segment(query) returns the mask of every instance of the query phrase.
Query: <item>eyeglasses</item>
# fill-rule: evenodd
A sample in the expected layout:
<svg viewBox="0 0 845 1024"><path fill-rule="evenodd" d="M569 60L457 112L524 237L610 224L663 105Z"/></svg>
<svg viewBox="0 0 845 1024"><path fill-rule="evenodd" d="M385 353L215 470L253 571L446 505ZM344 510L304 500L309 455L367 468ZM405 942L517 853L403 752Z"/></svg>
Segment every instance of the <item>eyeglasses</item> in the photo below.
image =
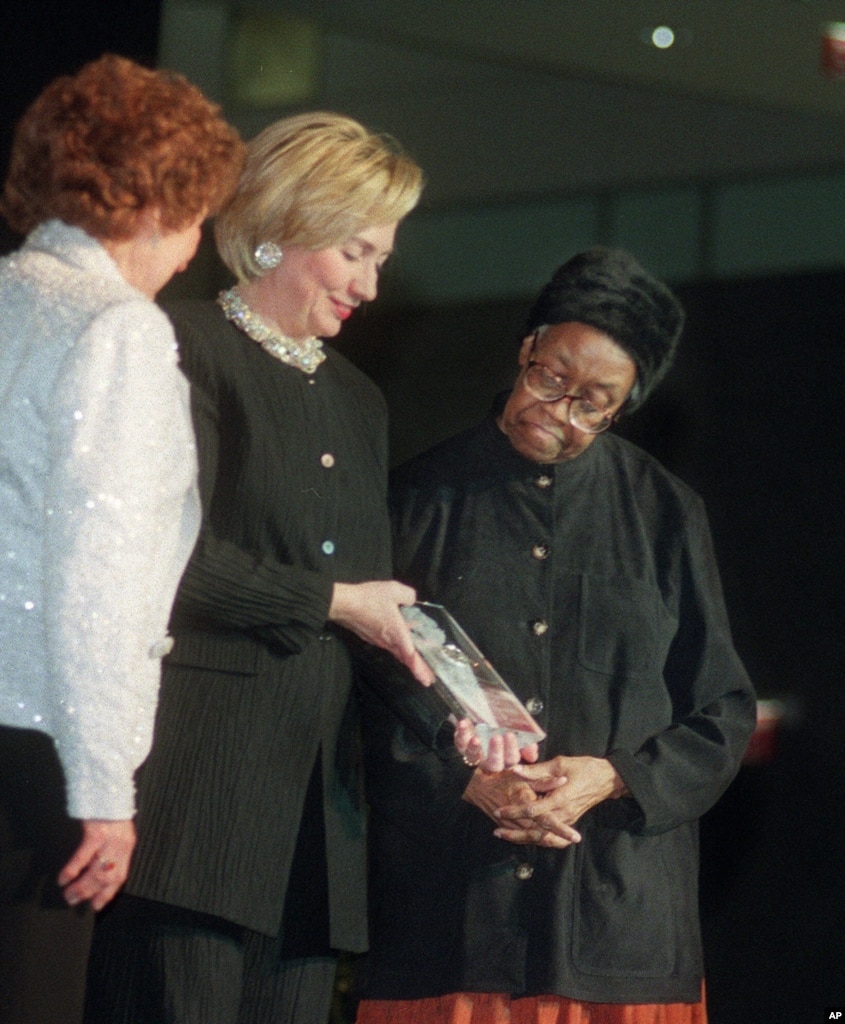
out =
<svg viewBox="0 0 845 1024"><path fill-rule="evenodd" d="M597 434L602 432L611 426L615 414L595 406L588 399L566 393L567 382L553 373L549 368L534 360L529 360L523 372L523 382L526 389L534 397L543 402L558 402L564 399L568 401L568 418L571 425L582 432Z"/></svg>

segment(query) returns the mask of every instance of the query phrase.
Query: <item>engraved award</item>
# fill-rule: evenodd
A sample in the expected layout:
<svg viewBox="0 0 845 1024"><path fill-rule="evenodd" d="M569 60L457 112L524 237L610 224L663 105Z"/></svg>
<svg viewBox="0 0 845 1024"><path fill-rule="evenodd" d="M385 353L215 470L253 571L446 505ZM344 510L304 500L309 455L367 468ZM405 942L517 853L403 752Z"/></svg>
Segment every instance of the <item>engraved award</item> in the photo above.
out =
<svg viewBox="0 0 845 1024"><path fill-rule="evenodd" d="M521 747L543 740L545 733L471 639L443 606L426 602L421 602L401 609L410 627L415 646L436 676L434 688L458 718L470 718L486 753L489 739L492 735L514 732Z"/></svg>

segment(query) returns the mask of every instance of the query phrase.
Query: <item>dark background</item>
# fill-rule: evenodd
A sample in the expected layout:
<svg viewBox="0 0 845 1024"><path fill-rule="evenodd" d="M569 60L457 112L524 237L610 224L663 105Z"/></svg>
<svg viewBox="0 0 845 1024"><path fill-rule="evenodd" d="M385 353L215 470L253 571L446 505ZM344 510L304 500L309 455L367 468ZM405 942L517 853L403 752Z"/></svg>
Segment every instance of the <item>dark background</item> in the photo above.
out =
<svg viewBox="0 0 845 1024"><path fill-rule="evenodd" d="M823 1007L845 1005L845 771L843 633L843 422L840 397L845 379L845 274L829 274L697 283L678 289L688 311L688 325L676 366L649 404L621 429L703 494L709 510L736 642L762 697L782 699L786 714L772 759L744 766L728 795L703 821L702 892L711 1024L809 1024L824 1019ZM393 457L397 462L484 415L493 392L511 383L520 331L531 297L521 301L369 310L346 326L340 346L383 387L391 408ZM155 2L65 3L5 5L0 24L0 158L5 175L13 122L46 81L109 49L153 64L158 39L158 6ZM0 233L0 249L9 250L16 239Z"/></svg>

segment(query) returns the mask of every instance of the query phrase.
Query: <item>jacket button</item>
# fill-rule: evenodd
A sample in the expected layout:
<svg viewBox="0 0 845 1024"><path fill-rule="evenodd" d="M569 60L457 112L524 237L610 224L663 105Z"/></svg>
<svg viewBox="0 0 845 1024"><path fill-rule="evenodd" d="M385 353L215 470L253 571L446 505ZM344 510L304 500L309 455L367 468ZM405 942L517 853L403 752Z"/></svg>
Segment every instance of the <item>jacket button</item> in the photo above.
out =
<svg viewBox="0 0 845 1024"><path fill-rule="evenodd" d="M532 716L540 713L544 710L544 703L539 697L532 697L526 701L525 707Z"/></svg>
<svg viewBox="0 0 845 1024"><path fill-rule="evenodd" d="M325 468L332 468L335 464L335 457L330 453L324 453L320 459L321 465Z"/></svg>
<svg viewBox="0 0 845 1024"><path fill-rule="evenodd" d="M329 556L333 554L335 550L335 546L334 542L330 540L325 540L321 545L321 549L324 554Z"/></svg>
<svg viewBox="0 0 845 1024"><path fill-rule="evenodd" d="M552 484L552 477L548 475L544 474L537 477L535 481L536 485L541 489L545 489L549 488Z"/></svg>
<svg viewBox="0 0 845 1024"><path fill-rule="evenodd" d="M529 880L533 876L534 870L533 866L528 863L525 862L521 863L515 868L514 873L516 878L521 881Z"/></svg>
<svg viewBox="0 0 845 1024"><path fill-rule="evenodd" d="M544 544L535 544L532 548L532 556L538 560L543 560L549 557L551 550L549 546Z"/></svg>
<svg viewBox="0 0 845 1024"><path fill-rule="evenodd" d="M540 619L532 622L530 625L531 630L535 636L542 636L548 631L549 627L548 623L544 620Z"/></svg>

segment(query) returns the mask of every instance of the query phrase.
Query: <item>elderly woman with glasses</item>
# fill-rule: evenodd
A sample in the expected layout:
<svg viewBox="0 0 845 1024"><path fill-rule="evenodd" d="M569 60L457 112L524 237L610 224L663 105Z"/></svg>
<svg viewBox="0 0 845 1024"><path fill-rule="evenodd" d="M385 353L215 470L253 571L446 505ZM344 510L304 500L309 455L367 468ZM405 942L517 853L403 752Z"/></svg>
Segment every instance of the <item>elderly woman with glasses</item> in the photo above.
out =
<svg viewBox="0 0 845 1024"><path fill-rule="evenodd" d="M625 252L596 248L561 265L532 308L520 345L516 383L487 420L400 467L392 481L396 573L425 600L441 603L455 616L545 731L537 762L492 772L475 739L455 747L444 741L445 713L437 714L432 691L365 700L366 756L371 816L372 944L358 1024L703 1024L702 962L697 903L697 820L714 804L734 776L755 722L754 694L731 640L704 509L694 493L647 454L607 429L622 413L644 402L671 365L684 314L674 295ZM416 728L405 720L419 708Z"/></svg>

